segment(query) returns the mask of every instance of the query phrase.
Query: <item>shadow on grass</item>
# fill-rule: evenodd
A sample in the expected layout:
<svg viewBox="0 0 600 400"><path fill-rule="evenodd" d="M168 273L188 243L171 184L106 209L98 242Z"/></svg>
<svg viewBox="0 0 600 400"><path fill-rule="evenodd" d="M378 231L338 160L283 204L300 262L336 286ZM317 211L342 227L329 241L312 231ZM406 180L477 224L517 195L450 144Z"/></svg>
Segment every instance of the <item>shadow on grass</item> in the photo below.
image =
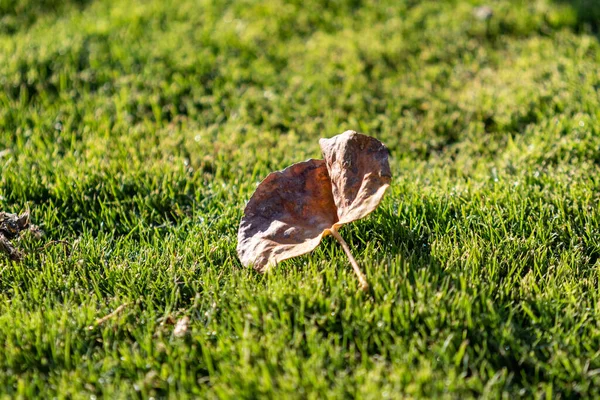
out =
<svg viewBox="0 0 600 400"><path fill-rule="evenodd" d="M369 302L384 306L393 297L392 323L384 329L372 322L366 322L349 324L340 314L313 320L322 337L335 337L358 338L347 342L349 351L353 344L362 345L360 357L385 356L399 339L408 341L416 335L433 343L446 337L449 342L448 349L459 349L463 340L468 341L470 348L486 348L490 354L485 361L496 370L507 370L512 374L511 383L520 386L526 383L527 377L536 376L541 379L546 379L547 371L539 368L539 363L546 361L551 357L545 349L547 343L540 339L534 346L535 326L523 311L512 312L515 299L509 296L503 299L496 298L493 311L488 310L489 300L485 282L466 284L469 272L446 267L431 251L431 235L424 226L433 226L435 222L444 223L432 210L425 208L423 219L413 230L406 227L406 217L390 208L380 210L378 218L370 218L356 223L354 231L346 234L353 241L352 245L357 254L361 254L371 245L375 245L379 267L377 285L379 289L371 290ZM464 361L464 372L466 378L478 374L479 363ZM420 303L422 294L431 297L431 307L413 306ZM308 306L305 312L309 315L326 314L317 304L313 310ZM459 318L462 312L471 315L474 320L471 324ZM515 335L507 339L501 332L509 328ZM411 290L402 285L395 284L398 280L408 282ZM471 300L468 306L461 302L465 295ZM450 313L444 318L435 316L441 311ZM344 308L346 300L341 299L340 309ZM476 353L471 353L465 360L476 357Z"/></svg>
<svg viewBox="0 0 600 400"><path fill-rule="evenodd" d="M570 5L577 15L577 24L574 29L578 32L594 32L597 36L600 32L600 0L554 0L554 3Z"/></svg>
<svg viewBox="0 0 600 400"><path fill-rule="evenodd" d="M0 34L14 34L20 31L26 30L31 26L36 23L37 20L46 15L53 15L58 14L64 11L66 6L74 5L83 8L89 4L92 0L7 0L0 3Z"/></svg>

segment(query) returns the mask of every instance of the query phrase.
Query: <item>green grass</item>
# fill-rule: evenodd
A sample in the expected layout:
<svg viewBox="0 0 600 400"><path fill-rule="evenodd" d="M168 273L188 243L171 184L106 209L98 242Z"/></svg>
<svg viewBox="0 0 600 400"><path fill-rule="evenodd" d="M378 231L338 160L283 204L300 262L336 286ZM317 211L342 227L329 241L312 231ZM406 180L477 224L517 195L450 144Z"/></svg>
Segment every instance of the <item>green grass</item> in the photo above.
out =
<svg viewBox="0 0 600 400"><path fill-rule="evenodd" d="M273 398L534 397L539 398L600 397L600 46L594 1L366 1L354 0L268 1L32 1L0 0L0 211L31 210L32 220L47 233L41 240L26 234L17 245L29 254L21 264L0 259L0 398L130 398L134 397ZM341 248L328 237L314 253L285 262L265 277L241 267L235 252L237 229L245 202L268 172L319 154L318 138L340 133L351 128L377 137L390 147L393 184L377 212L341 230L371 283L372 292L364 296ZM187 315L191 320L188 336L175 338L171 323ZM488 3L495 12L489 22L474 18L473 8ZM94 322L126 302L124 311L97 327Z"/></svg>

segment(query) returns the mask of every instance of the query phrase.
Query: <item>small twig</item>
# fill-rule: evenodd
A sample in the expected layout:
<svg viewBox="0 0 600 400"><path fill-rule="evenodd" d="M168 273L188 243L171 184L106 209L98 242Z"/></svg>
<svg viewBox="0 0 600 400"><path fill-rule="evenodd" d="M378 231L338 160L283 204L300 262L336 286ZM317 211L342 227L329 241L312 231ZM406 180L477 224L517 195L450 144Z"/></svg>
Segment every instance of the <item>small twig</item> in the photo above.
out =
<svg viewBox="0 0 600 400"><path fill-rule="evenodd" d="M40 251L45 250L51 246L59 244L63 245L67 250L70 245L71 244L64 240L53 240L47 243L43 246L37 249Z"/></svg>
<svg viewBox="0 0 600 400"><path fill-rule="evenodd" d="M124 303L115 309L114 311L107 315L103 317L96 320L95 325L98 326L102 324L108 320L116 316L124 310L129 304L130 303Z"/></svg>
<svg viewBox="0 0 600 400"><path fill-rule="evenodd" d="M335 227L330 230L331 233L340 244L348 257L351 264L357 276L362 290L366 292L369 288L366 276L362 272L357 262L353 256L351 252L349 247L345 241L341 236Z"/></svg>

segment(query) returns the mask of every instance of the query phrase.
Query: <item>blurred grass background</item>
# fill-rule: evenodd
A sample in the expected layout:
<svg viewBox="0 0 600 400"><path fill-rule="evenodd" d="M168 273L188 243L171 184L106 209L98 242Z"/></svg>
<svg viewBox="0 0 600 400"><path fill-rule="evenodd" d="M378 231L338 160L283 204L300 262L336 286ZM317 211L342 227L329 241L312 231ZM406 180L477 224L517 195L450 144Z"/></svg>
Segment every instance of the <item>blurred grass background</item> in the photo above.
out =
<svg viewBox="0 0 600 400"><path fill-rule="evenodd" d="M29 254L21 264L0 260L0 397L295 397L299 398L500 397L599 397L600 139L600 47L598 39L600 8L595 0L295 1L114 1L0 0L0 211L31 210L32 220L47 233L42 240L27 235L17 244ZM262 277L240 267L235 251L237 229L245 201L268 172L319 154L318 138L332 136L351 128L381 139L391 149L394 183L378 212L342 231L368 275L374 291L363 297L342 250L328 239L312 254L285 262L272 274ZM174 337L172 322L189 315L189 335ZM97 327L95 321L125 303L124 312ZM67 246L46 243L67 240Z"/></svg>

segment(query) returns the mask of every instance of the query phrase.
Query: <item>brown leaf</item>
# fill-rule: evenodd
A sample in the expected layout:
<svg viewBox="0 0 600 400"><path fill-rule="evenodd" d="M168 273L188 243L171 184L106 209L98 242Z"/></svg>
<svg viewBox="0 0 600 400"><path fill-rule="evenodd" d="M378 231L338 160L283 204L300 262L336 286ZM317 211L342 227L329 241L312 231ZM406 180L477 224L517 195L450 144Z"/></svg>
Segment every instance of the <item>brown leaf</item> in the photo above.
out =
<svg viewBox="0 0 600 400"><path fill-rule="evenodd" d="M245 208L238 234L238 254L243 265L252 266L261 273L281 261L310 252L317 246L324 235L331 234L341 243L359 277L363 289L369 288L365 278L337 230L342 225L364 217L377 207L390 183L391 179L387 148L376 139L351 131L347 131L330 139L321 139L320 143L325 160L310 160L292 165L284 170L272 173L260 184Z"/></svg>
<svg viewBox="0 0 600 400"><path fill-rule="evenodd" d="M258 272L264 272L270 267L283 260L310 252L318 245L324 233L337 222L337 213L331 190L331 185L325 161L313 159L295 164L281 171L271 173L260 184L246 206L238 233L238 253L243 266L253 265Z"/></svg>
<svg viewBox="0 0 600 400"><path fill-rule="evenodd" d="M319 141L327 166L332 184L332 190L337 209L338 221L335 226L340 226L362 218L372 212L380 202L391 181L391 173L388 161L388 150L381 142L374 138L351 131L347 131L330 139L323 139Z"/></svg>

